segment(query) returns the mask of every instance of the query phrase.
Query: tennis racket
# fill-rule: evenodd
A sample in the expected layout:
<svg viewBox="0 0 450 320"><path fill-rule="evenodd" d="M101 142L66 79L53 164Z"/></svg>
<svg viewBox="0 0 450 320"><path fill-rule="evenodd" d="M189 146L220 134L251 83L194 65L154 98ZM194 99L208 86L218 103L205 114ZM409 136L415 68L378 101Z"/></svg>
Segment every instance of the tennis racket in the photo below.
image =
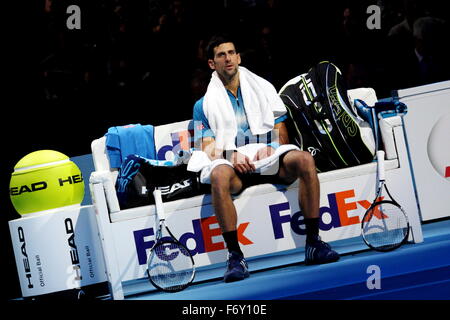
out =
<svg viewBox="0 0 450 320"><path fill-rule="evenodd" d="M388 189L385 180L384 151L377 151L377 172L378 176L377 181L377 190L375 199L365 213L364 217L361 224L363 241L372 249L384 252L393 250L401 246L407 240L409 233L409 222L406 214L398 202L393 198ZM383 187L390 198L388 201L382 197Z"/></svg>
<svg viewBox="0 0 450 320"><path fill-rule="evenodd" d="M168 292L175 292L183 290L191 284L195 276L195 266L193 258L188 249L175 238L165 223L165 214L160 190L155 189L153 193L155 199L156 213L159 220L159 227L156 236L156 241L151 249L147 264L147 272L150 282L158 289ZM169 234L163 237L163 233Z"/></svg>

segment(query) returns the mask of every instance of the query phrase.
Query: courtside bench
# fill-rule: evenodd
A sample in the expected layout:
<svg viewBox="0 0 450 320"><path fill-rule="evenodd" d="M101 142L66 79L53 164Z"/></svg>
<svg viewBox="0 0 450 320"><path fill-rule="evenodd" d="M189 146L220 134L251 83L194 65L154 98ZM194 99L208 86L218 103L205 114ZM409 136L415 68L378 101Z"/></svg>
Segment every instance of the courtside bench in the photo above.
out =
<svg viewBox="0 0 450 320"><path fill-rule="evenodd" d="M155 207L152 205L123 210L119 206L114 185L117 177L117 169L110 167L105 144L107 139L103 137L92 141L92 153L95 169L90 178L90 187L95 210L98 230L110 290L113 299L123 299L124 295L122 286L124 282L146 277L146 259L153 242L155 231ZM298 181L289 186L265 184L250 187L233 199L238 213L238 234L242 249L246 257L251 257L304 247L305 236L299 207L297 201ZM376 169L376 162L349 168L320 173L319 178L321 185L320 214L321 212L320 234L324 241L331 242L360 236L360 220L375 195ZM207 266L226 262L226 250L217 221L214 215L210 194L165 203L167 223L176 236L192 251L196 266ZM411 226L410 241L417 243L423 241L421 225L406 146L401 116L394 116L379 121L386 157L386 176L391 191L408 214ZM155 127L155 148L168 159L172 158L174 148L189 149L192 145L193 121L188 120ZM363 89L349 90L350 101L361 99L371 106L376 102L377 98L373 89ZM153 288L149 282L149 289Z"/></svg>

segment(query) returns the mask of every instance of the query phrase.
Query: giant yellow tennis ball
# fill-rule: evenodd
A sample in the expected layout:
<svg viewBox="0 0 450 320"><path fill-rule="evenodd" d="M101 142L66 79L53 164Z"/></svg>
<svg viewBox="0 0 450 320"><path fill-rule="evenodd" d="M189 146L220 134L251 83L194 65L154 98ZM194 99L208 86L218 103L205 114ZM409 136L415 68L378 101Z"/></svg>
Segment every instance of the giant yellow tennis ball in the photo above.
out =
<svg viewBox="0 0 450 320"><path fill-rule="evenodd" d="M10 181L10 197L16 211L22 215L63 207L79 204L82 202L84 195L84 184L81 172L77 165L70 160L69 157L59 152L51 150L40 150L29 154L22 158L16 165Z"/></svg>

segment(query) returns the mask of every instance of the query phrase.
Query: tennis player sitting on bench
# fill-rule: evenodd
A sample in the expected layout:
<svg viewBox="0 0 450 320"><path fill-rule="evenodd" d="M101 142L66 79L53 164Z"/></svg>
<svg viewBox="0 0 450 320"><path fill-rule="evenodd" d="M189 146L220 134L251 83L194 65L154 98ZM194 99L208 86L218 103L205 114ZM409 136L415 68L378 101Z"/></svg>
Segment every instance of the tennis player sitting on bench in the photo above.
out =
<svg viewBox="0 0 450 320"><path fill-rule="evenodd" d="M206 93L194 106L193 117L197 130L199 122L202 133L202 150L213 160L222 158L228 160L229 164L221 164L213 168L210 175L212 200L216 216L229 252L224 281L228 282L241 280L249 276L248 267L238 242L237 229L237 214L231 195L239 193L248 186L264 183L290 184L300 178L299 204L303 214L307 236L305 249L305 263L310 264L319 264L337 261L340 256L319 238L319 214L320 186L313 157L307 152L296 150L287 151L278 158L278 170L271 175L256 174L254 162L273 155L278 146L289 143L286 126L283 122L286 118L286 108L271 84L240 66L241 58L232 40L226 36L214 36L209 43L207 49L209 67L214 70ZM265 134L277 135L278 143L270 143L257 150L253 160L237 151L237 147L249 141L255 141Z"/></svg>

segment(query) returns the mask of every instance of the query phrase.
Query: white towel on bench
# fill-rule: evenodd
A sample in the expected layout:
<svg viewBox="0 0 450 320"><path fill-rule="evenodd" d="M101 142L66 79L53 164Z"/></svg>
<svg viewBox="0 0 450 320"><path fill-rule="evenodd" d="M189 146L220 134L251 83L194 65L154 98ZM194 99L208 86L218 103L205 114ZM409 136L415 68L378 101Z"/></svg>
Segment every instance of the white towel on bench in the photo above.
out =
<svg viewBox="0 0 450 320"><path fill-rule="evenodd" d="M200 182L204 184L210 184L210 175L214 168L222 164L233 166L227 159L217 159L212 162L204 151L194 151L188 164L187 170L195 172L201 171L200 178ZM274 154L261 160L253 162L256 168L256 172L265 175L274 175L278 172L279 164L279 157L286 152L293 150L300 150L297 146L290 144L282 145L276 149ZM249 144L238 148L237 150L251 159L253 159L259 149L266 146L266 144Z"/></svg>

